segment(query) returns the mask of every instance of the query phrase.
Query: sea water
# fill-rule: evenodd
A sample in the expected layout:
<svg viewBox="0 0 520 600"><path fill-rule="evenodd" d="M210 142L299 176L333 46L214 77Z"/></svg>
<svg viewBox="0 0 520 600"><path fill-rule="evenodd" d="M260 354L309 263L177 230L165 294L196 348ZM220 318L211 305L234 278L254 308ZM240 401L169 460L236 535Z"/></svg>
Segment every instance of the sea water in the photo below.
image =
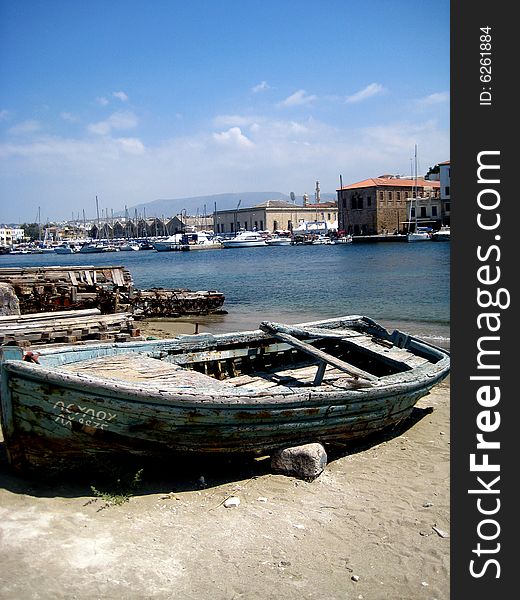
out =
<svg viewBox="0 0 520 600"><path fill-rule="evenodd" d="M217 290L224 293L226 314L213 316L207 319L214 333L257 328L262 319L292 323L350 315L367 315L387 327L400 329L442 343L449 343L450 297L450 243L423 242L414 244L388 243L325 245L305 245L166 252L147 251L92 254L57 255L47 254L0 256L0 267L68 265L123 265L131 271L136 288L147 289L154 287L200 290Z"/></svg>

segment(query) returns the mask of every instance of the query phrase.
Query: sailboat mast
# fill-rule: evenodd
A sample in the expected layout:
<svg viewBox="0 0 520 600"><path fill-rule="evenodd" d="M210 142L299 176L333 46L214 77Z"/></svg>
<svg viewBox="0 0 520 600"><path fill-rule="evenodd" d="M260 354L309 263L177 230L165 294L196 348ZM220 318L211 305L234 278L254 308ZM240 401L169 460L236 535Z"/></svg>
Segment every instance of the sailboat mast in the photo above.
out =
<svg viewBox="0 0 520 600"><path fill-rule="evenodd" d="M99 239L100 228L100 224L99 207L98 198L96 194L96 204L97 222L97 236L95 236Z"/></svg>

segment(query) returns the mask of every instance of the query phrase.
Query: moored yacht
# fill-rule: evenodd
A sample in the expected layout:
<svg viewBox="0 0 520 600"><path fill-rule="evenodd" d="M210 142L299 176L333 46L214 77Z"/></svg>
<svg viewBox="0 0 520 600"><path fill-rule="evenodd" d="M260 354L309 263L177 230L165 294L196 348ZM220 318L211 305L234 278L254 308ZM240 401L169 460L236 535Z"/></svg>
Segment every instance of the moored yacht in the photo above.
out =
<svg viewBox="0 0 520 600"><path fill-rule="evenodd" d="M242 231L235 237L230 239L226 239L222 241L223 248L236 248L247 247L266 246L267 244L266 239L260 234L256 232L252 231Z"/></svg>

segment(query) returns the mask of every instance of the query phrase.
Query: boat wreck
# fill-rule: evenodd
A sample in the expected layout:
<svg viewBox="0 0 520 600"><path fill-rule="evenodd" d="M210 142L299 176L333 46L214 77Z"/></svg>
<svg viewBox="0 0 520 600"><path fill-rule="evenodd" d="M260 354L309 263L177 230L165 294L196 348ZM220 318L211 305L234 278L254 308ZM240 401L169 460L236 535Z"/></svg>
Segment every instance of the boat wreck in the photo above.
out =
<svg viewBox="0 0 520 600"><path fill-rule="evenodd" d="M53 266L49 267L0 268L0 281L11 286L19 301L20 314L25 314L56 311L98 308L104 315L119 312L132 312L136 318L143 317L175 317L185 315L204 315L220 310L225 302L225 295L216 290L160 289L140 290L135 288L131 273L124 266L105 266L101 267L89 266Z"/></svg>
<svg viewBox="0 0 520 600"><path fill-rule="evenodd" d="M450 361L448 352L398 330L391 333L366 316L349 316L291 326L263 322L259 330L216 335L200 334L165 340L42 348L38 364L23 360L21 348L1 347L1 417L9 463L17 470L57 469L84 466L118 456L161 457L183 453L271 453L280 449L310 443L346 443L386 429L408 417L418 399L449 374Z"/></svg>

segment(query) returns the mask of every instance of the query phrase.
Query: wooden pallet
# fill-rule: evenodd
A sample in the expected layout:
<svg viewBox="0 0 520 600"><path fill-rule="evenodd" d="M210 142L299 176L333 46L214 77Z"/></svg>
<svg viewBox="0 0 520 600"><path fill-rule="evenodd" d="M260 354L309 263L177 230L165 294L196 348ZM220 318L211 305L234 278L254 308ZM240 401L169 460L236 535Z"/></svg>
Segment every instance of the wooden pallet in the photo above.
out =
<svg viewBox="0 0 520 600"><path fill-rule="evenodd" d="M142 339L139 329L135 327L133 316L129 313L119 313L104 315L97 309L89 309L41 313L33 315L9 316L0 317L0 344L20 345L21 346L62 343L73 343L91 340L114 341L124 341Z"/></svg>

